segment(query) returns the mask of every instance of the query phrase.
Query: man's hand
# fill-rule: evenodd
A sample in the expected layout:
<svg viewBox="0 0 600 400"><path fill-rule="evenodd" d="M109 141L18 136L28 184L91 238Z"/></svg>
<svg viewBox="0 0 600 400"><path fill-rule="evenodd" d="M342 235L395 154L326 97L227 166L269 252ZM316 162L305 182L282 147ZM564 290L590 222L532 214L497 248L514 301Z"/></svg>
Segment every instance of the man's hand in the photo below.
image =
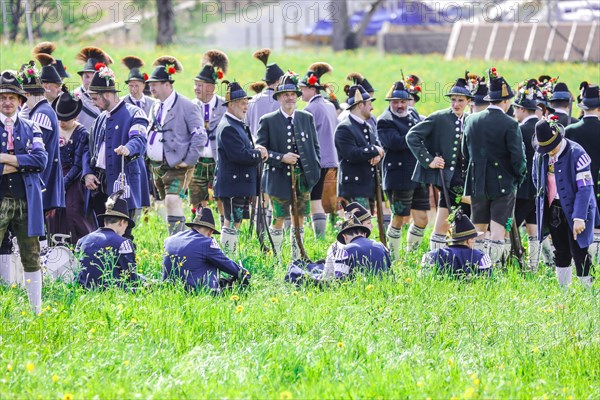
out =
<svg viewBox="0 0 600 400"><path fill-rule="evenodd" d="M375 146L375 147L377 150L379 154L379 157L382 158L384 157L385 153L384 149L383 148L379 146Z"/></svg>
<svg viewBox="0 0 600 400"><path fill-rule="evenodd" d="M578 220L574 220L573 225L573 234L574 240L577 240L577 236L582 233L585 229L586 226L585 221L580 220L576 219Z"/></svg>
<svg viewBox="0 0 600 400"><path fill-rule="evenodd" d="M471 196L463 196L462 195L460 203L461 201L461 203L470 205L471 203Z"/></svg>
<svg viewBox="0 0 600 400"><path fill-rule="evenodd" d="M99 186L101 183L95 175L91 174L87 174L84 178L84 182L87 189L92 190L97 190Z"/></svg>
<svg viewBox="0 0 600 400"><path fill-rule="evenodd" d="M4 164L5 162L6 164L6 155L8 155L4 153L0 153L0 163Z"/></svg>
<svg viewBox="0 0 600 400"><path fill-rule="evenodd" d="M374 166L378 164L381 160L382 159L381 156L376 156L369 160L370 165Z"/></svg>
<svg viewBox="0 0 600 400"><path fill-rule="evenodd" d="M292 165L295 165L300 157L300 156L294 153L290 152L288 153L287 153L283 156L282 161L284 163Z"/></svg>
<svg viewBox="0 0 600 400"><path fill-rule="evenodd" d="M437 155L429 165L429 168L434 169L443 169L445 166L445 162L443 158Z"/></svg>
<svg viewBox="0 0 600 400"><path fill-rule="evenodd" d="M122 156L129 156L130 152L130 151L126 146L122 145L113 150L115 153Z"/></svg>
<svg viewBox="0 0 600 400"><path fill-rule="evenodd" d="M17 168L11 165L7 164L5 164L3 170L3 175L12 174L10 173L15 173L17 172Z"/></svg>
<svg viewBox="0 0 600 400"><path fill-rule="evenodd" d="M267 149L263 146L259 145L256 145L255 149L260 151L262 160L265 161L267 160L269 156L268 153Z"/></svg>
<svg viewBox="0 0 600 400"><path fill-rule="evenodd" d="M186 163L184 162L179 163L181 164L176 165L175 169L185 169L189 168L189 165Z"/></svg>

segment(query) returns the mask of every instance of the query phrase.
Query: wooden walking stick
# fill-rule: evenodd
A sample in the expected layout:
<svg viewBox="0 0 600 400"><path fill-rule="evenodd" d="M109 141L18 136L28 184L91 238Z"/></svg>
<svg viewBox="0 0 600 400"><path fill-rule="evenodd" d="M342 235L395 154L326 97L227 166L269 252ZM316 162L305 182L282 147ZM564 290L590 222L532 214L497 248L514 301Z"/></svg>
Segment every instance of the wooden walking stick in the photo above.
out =
<svg viewBox="0 0 600 400"><path fill-rule="evenodd" d="M297 182L295 172L295 166L290 164L291 176L292 204L292 208L294 227L295 238L302 260L309 261L309 259L304 248L301 236L301 230L299 213L298 206L298 201L296 189L297 187Z"/></svg>
<svg viewBox="0 0 600 400"><path fill-rule="evenodd" d="M381 178L380 171L381 173L380 164L377 164L375 173L376 177L376 196L377 216L380 242L385 246L387 246L386 235L384 231L383 218L383 199L381 182Z"/></svg>
<svg viewBox="0 0 600 400"><path fill-rule="evenodd" d="M254 213L256 217L256 231L261 248L264 254L269 251L269 247L265 244L264 237L264 233L266 232L274 256L277 257L277 252L268 226L264 209L264 194L262 190L262 180L263 162L260 162L257 173L258 183L258 193L255 200L256 211ZM252 228L250 232L252 236Z"/></svg>

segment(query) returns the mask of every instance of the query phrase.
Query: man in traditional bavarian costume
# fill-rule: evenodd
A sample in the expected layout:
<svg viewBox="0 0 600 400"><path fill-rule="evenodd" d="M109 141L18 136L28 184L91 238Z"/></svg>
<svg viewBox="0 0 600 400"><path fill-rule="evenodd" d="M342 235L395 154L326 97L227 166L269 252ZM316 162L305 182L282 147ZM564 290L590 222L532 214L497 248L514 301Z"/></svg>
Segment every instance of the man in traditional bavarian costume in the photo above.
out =
<svg viewBox="0 0 600 400"><path fill-rule="evenodd" d="M591 159L590 167L594 184L595 197L597 204L600 197L600 178L599 174L600 170L600 100L599 89L597 85L590 86L587 82L583 82L581 100L578 106L584 113L583 118L579 121L565 128L565 136L582 146ZM594 243L590 245L590 253L596 263L600 256L600 229L595 226L594 237ZM561 115L558 115L560 121Z"/></svg>
<svg viewBox="0 0 600 400"><path fill-rule="evenodd" d="M536 114L538 107L536 99L536 93L538 90L538 81L535 79L530 79L521 84L514 103L515 113L522 134L527 162L526 176L525 180L517 190L515 209L515 218L514 220L518 227L525 223L528 236L529 268L532 272L536 272L538 268L540 249L540 242L537 235L535 198L536 193L531 174L535 152L532 144L535 134L535 127L539 119Z"/></svg>
<svg viewBox="0 0 600 400"><path fill-rule="evenodd" d="M417 182L435 185L438 189L442 190L442 175L447 188L451 204L447 204L445 196L441 191L439 198L435 227L430 239L430 250L446 247L446 233L449 229L448 216L452 209L460 207L465 215L471 212L468 205L469 199L462 196L464 189L465 181L464 176L466 167L461 149L461 144L463 140L463 127L467 115L465 111L472 96L466 79L460 77L445 96L449 98L451 104L449 108L437 111L429 115L423 122L411 127L406 137L408 146L418 161L411 178Z"/></svg>
<svg viewBox="0 0 600 400"><path fill-rule="evenodd" d="M587 248L592 244L594 235L593 231L600 217L597 208L593 190L594 184L590 168L592 160L581 146L575 142L564 138L564 128L558 123L559 117L551 115L548 119L539 121L535 126L536 147L537 153L534 159L533 181L537 189L537 196L536 200L538 235L541 236L543 230L548 229L555 247L556 274L560 285L565 287L570 284L572 275L571 261L574 261L578 278L582 284L589 287L592 283L591 270L592 262Z"/></svg>
<svg viewBox="0 0 600 400"><path fill-rule="evenodd" d="M258 166L269 157L267 151L263 146L255 146L249 129L244 120L248 106L249 97L237 82L228 83L224 104L227 110L216 131L218 155L215 182L215 190L223 206L224 224L221 236L221 244L225 251L235 251L238 239L238 229L244 217L248 212L252 198L258 195Z"/></svg>
<svg viewBox="0 0 600 400"><path fill-rule="evenodd" d="M53 102L62 92L63 85L61 76L59 74L56 68L56 61L51 55L40 53L35 55L36 58L42 66L40 77L41 82L44 89L44 95L49 103Z"/></svg>
<svg viewBox="0 0 600 400"><path fill-rule="evenodd" d="M25 285L31 306L36 314L41 313L42 274L40 268L40 246L38 237L44 234L44 220L40 171L41 173L48 162L41 131L35 123L18 117L18 109L27 99L16 76L5 70L0 76L0 146L0 210L0 237L4 236L6 230L10 225L16 235L24 271ZM0 265L0 277L5 278L7 271L5 271L6 265Z"/></svg>
<svg viewBox="0 0 600 400"><path fill-rule="evenodd" d="M88 93L95 105L102 112L95 122L90 133L89 146L84 150L82 162L82 174L85 185L90 191L86 202L97 217L102 214L109 194L121 189L125 191L123 196L127 202L130 218L135 221L139 218L142 207L150 206L145 167L143 156L146 149L148 120L144 112L139 108L126 103L119 98L113 71L105 65L97 65L98 70L93 76ZM100 219L97 223L102 226Z"/></svg>
<svg viewBox="0 0 600 400"><path fill-rule="evenodd" d="M355 72L350 72L346 77L346 79L352 82L354 86L360 85L369 96L373 98L376 91L370 83L362 74ZM348 117L350 113L350 109L348 104L346 104L343 112L338 115L338 121L341 122ZM367 121L372 127L375 131L376 135L377 123L377 118L372 114Z"/></svg>
<svg viewBox="0 0 600 400"><path fill-rule="evenodd" d="M262 81L267 85L265 89L252 98L249 104L246 120L253 136L256 137L259 126L259 121L262 116L266 114L277 110L280 106L279 102L273 98L273 93L277 85L280 78L284 75L284 71L275 63L269 63L268 61L272 53L270 49L267 48L256 51L252 56L262 62L266 68L265 76Z"/></svg>
<svg viewBox="0 0 600 400"><path fill-rule="evenodd" d="M338 195L343 199L344 203L357 202L369 209L373 209L376 185L376 167L384 155L384 150L378 140L375 131L368 122L373 109L372 102L376 99L369 95L361 85L346 86L346 92L348 96L347 104L350 111L349 117L342 121L335 130L335 142L339 163L338 186Z"/></svg>
<svg viewBox="0 0 600 400"><path fill-rule="evenodd" d="M83 104L83 108L78 117L78 121L90 132L95 120L101 112L94 104L88 93L88 89L91 83L92 78L96 72L96 64L102 64L108 66L113 63L112 58L101 49L96 47L87 47L78 52L77 59L85 63L82 69L78 73L81 77L83 84L74 91L74 95L82 100Z"/></svg>
<svg viewBox="0 0 600 400"><path fill-rule="evenodd" d="M481 77L476 74L467 73L467 80L468 86L471 92L472 96L470 104L470 115L484 110L489 106L489 102L483 99L488 95L488 89L485 77Z"/></svg>
<svg viewBox="0 0 600 400"><path fill-rule="evenodd" d="M326 213L332 214L336 212L337 200L337 178L338 158L335 147L334 134L338 121L335 106L321 95L321 90L326 89L321 83L321 77L326 73L330 72L334 69L328 64L323 62L311 64L306 74L299 84L302 94L302 100L308 103L304 110L313 115L316 127L320 150L321 177L311 192L311 215L314 232L317 238L324 238L327 220Z"/></svg>
<svg viewBox="0 0 600 400"><path fill-rule="evenodd" d="M299 229L302 237L304 219L310 212L310 192L320 178L320 150L314 120L311 114L300 110L296 110L296 104L301 93L297 85L298 79L296 75L289 73L282 76L272 96L280 103L280 110L267 114L261 118L258 133L257 143L267 149L269 157L265 169L265 193L269 195L273 206L274 223L270 230L277 254L281 254L281 248L283 240L283 226L285 218L291 215L290 210L292 206L292 167L296 177L296 193L298 201L298 212L300 226L296 226L291 230L292 254L293 261L300 256L295 237L295 229Z"/></svg>
<svg viewBox="0 0 600 400"><path fill-rule="evenodd" d="M226 111L223 98L215 93L216 83L227 73L229 62L226 54L218 50L210 50L203 54L201 71L194 78L196 98L192 102L198 106L203 119L205 128L208 138L201 146L200 158L195 168L193 176L189 186L189 197L192 205L206 207L210 199L209 190L213 183L217 157L216 130Z"/></svg>
<svg viewBox="0 0 600 400"><path fill-rule="evenodd" d="M484 99L492 104L485 110L470 116L466 119L462 146L467 172L465 183L465 195L471 196L472 220L477 230L485 232L490 227L491 234L487 251L493 264L498 262L503 255L505 232L510 229L509 223L513 215L517 189L526 177L526 161L522 135L517 122L506 114L514 94L503 77L499 76L495 68L489 70L489 93ZM485 242L477 239L476 247L482 250L485 246Z"/></svg>
<svg viewBox="0 0 600 400"><path fill-rule="evenodd" d="M126 66L129 71L127 80L124 81L128 88L128 94L121 99L125 102L138 107L142 109L146 116L150 115L150 111L156 100L144 94L144 90L146 85L146 81L149 77L147 73L143 73L141 69L145 64L141 58L134 56L127 56L122 59L122 64Z"/></svg>
<svg viewBox="0 0 600 400"><path fill-rule="evenodd" d="M44 96L44 89L42 85L33 61L22 66L20 73L27 99L27 107L29 111L29 120L37 124L41 130L45 148L48 154L48 158L46 166L40 174L45 189L42 194L44 211L46 214L53 209L65 207L65 193L62 169L60 160L59 141L59 123L55 112ZM45 235L41 238L41 247L43 251L47 247L47 241ZM47 232L52 234L57 232Z"/></svg>
<svg viewBox="0 0 600 400"><path fill-rule="evenodd" d="M392 258L396 258L401 247L402 228L412 214L413 223L409 227L406 247L407 251L415 250L421 242L428 222L427 212L430 208L429 193L429 186L419 182L415 182L410 178L418 162L407 145L407 132L418 123L410 109L411 94L406 90L404 81L398 81L393 84L388 93L385 100L389 102L389 106L378 119L377 128L379 139L385 151L382 165L383 175L383 186L391 205L393 218L387 230L387 241Z"/></svg>
<svg viewBox="0 0 600 400"><path fill-rule="evenodd" d="M54 61L51 65L54 67L60 77L63 81L71 76L67 73L67 69L62 62L62 60L57 58L52 55L56 51L57 47L54 43L45 41L38 44L32 49L32 53L34 57L38 54L45 54L49 55L53 57ZM44 83L43 78L41 83Z"/></svg>
<svg viewBox="0 0 600 400"><path fill-rule="evenodd" d="M207 138L201 113L198 107L187 98L176 92L173 87L174 75L184 69L176 58L169 56L163 56L154 61L155 68L148 80L152 96L158 100L154 105L150 113L151 128L148 137L148 145L147 154L151 161L156 185L160 198L165 200L165 205L167 212L167 219L170 235L185 229L185 219L182 201L185 196L187 175L192 173L200 155L200 148L206 143Z"/></svg>

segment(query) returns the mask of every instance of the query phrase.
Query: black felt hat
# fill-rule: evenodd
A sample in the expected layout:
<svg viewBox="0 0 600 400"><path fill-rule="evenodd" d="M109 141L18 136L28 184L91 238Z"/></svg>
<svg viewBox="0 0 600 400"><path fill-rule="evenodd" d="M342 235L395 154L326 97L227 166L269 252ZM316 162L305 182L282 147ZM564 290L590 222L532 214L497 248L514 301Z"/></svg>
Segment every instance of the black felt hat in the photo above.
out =
<svg viewBox="0 0 600 400"><path fill-rule="evenodd" d="M281 77L274 91L273 97L276 101L279 95L279 94L287 92L293 92L300 96L301 96L301 92L298 86L298 76L292 72L288 72Z"/></svg>
<svg viewBox="0 0 600 400"><path fill-rule="evenodd" d="M373 93L376 91L369 82L362 74L354 72L351 73L346 76L346 79L351 81L356 85L360 85L369 93Z"/></svg>
<svg viewBox="0 0 600 400"><path fill-rule="evenodd" d="M448 232L447 242L451 244L463 241L483 235L483 232L478 232L468 216L464 215L461 210L457 210L452 223Z"/></svg>
<svg viewBox="0 0 600 400"><path fill-rule="evenodd" d="M549 100L550 101L570 101L572 97L572 96L568 88L567 84L563 82L560 82L555 85L553 89L552 95Z"/></svg>
<svg viewBox="0 0 600 400"><path fill-rule="evenodd" d="M265 76L263 80L269 85L278 82L279 80L285 73L276 63L268 63L269 58L272 53L270 49L264 48L253 53L253 57L261 61L265 65L266 69Z"/></svg>
<svg viewBox="0 0 600 400"><path fill-rule="evenodd" d="M251 99L251 98L239 84L239 83L235 81L230 83L231 82L224 81L224 83L227 83L227 90L225 96L225 100L223 104L225 106L231 102L242 99Z"/></svg>
<svg viewBox="0 0 600 400"><path fill-rule="evenodd" d="M40 53L35 55L36 59L41 63L42 67L40 77L41 82L45 83L49 83L62 84L62 79L55 67L56 65L56 61L51 55Z"/></svg>
<svg viewBox="0 0 600 400"><path fill-rule="evenodd" d="M142 73L141 68L145 65L144 61L140 58L136 56L127 56L122 59L122 64L126 66L129 71L127 79L124 81L127 85L131 81L137 81L144 82L150 77L146 73Z"/></svg>
<svg viewBox="0 0 600 400"><path fill-rule="evenodd" d="M596 85L590 85L586 82L582 82L580 86L581 90L581 96L577 99L581 102L579 102L578 107L583 110L588 110L598 108L600 108L600 96L599 87Z"/></svg>
<svg viewBox="0 0 600 400"><path fill-rule="evenodd" d="M559 119L556 115L550 115L547 119L543 119L538 122L535 127L535 137L534 146L537 152L544 154L550 152L558 146L564 136L564 127L558 123Z"/></svg>
<svg viewBox="0 0 600 400"><path fill-rule="evenodd" d="M355 85L353 86L346 86L345 91L348 96L347 104L349 109L354 107L361 102L374 101L377 99L370 96L368 92L360 85Z"/></svg>
<svg viewBox="0 0 600 400"><path fill-rule="evenodd" d="M71 95L67 90L63 90L63 91L57 98L53 100L52 107L55 111L57 115L58 121L68 121L73 119L77 117L82 110L83 104L81 100Z"/></svg>
<svg viewBox="0 0 600 400"><path fill-rule="evenodd" d="M32 53L35 57L39 54L46 54L51 56L55 59L52 65L57 72L60 78L63 79L71 76L66 72L66 67L63 65L62 60L53 57L52 54L56 50L57 46L51 42L46 41L38 44L33 48ZM42 79L42 82L49 82L49 81ZM60 83L58 82L51 82L54 83Z"/></svg>
<svg viewBox="0 0 600 400"><path fill-rule="evenodd" d="M538 109L538 103L537 96L539 91L538 86L538 81L535 79L530 79L518 85L520 86L515 99L514 105L525 109L534 111Z"/></svg>
<svg viewBox="0 0 600 400"><path fill-rule="evenodd" d="M492 67L488 72L489 81L488 82L488 94L484 98L485 101L498 101L507 100L513 98L514 94L512 90L506 81L503 77L498 75L496 68Z"/></svg>
<svg viewBox="0 0 600 400"><path fill-rule="evenodd" d="M216 84L218 80L223 78L228 71L229 61L227 55L223 52L219 50L210 50L203 54L201 65L203 65L199 73L195 76L194 80L200 81L213 84Z"/></svg>
<svg viewBox="0 0 600 400"><path fill-rule="evenodd" d="M84 62L84 67L77 73L81 76L85 72L90 72L95 73L98 69L96 64L103 64L107 66L111 65L113 62L112 58L105 52L101 49L97 47L86 47L80 51L76 57L78 60Z"/></svg>
<svg viewBox="0 0 600 400"><path fill-rule="evenodd" d="M361 223L372 218L372 215L369 210L368 210L358 202L352 202L344 207L344 215L345 219L349 219L352 216L356 216Z"/></svg>
<svg viewBox="0 0 600 400"><path fill-rule="evenodd" d="M346 219L343 223L340 231L337 236L337 241L343 244L346 244L342 235L352 229L357 229L361 230L366 233L366 237L369 237L371 233L370 229L362 224L358 218L354 214L350 218Z"/></svg>
<svg viewBox="0 0 600 400"><path fill-rule="evenodd" d="M450 97L454 95L459 95L467 97L468 99L472 98L472 94L470 90L466 79L462 78L458 78L448 93L445 94L446 97Z"/></svg>
<svg viewBox="0 0 600 400"><path fill-rule="evenodd" d="M116 89L115 76L113 71L108 67L100 63L95 66L99 68L95 73L91 81L88 91L90 93L108 93L110 92L115 93L121 91Z"/></svg>
<svg viewBox="0 0 600 400"><path fill-rule="evenodd" d="M325 89L324 88L320 81L322 76L325 74L333 71L333 68L328 63L322 62L317 62L310 65L307 72L300 82L299 81L299 86L304 87L313 87L319 90Z"/></svg>
<svg viewBox="0 0 600 400"><path fill-rule="evenodd" d="M183 71L183 67L181 63L174 57L166 55L168 56L162 56L158 58L151 64L155 67L146 82L167 82L174 83L173 75L174 75Z"/></svg>
<svg viewBox="0 0 600 400"><path fill-rule="evenodd" d="M221 232L216 229L214 217L211 209L207 207L204 207L197 210L194 217L193 221L185 224L189 227L197 226L209 228L213 230L213 234L220 234Z"/></svg>
<svg viewBox="0 0 600 400"><path fill-rule="evenodd" d="M21 80L22 86L24 91L31 94L36 95L42 95L46 92L42 85L38 71L35 64L35 61L32 60L28 63L22 65L19 71L19 77Z"/></svg>
<svg viewBox="0 0 600 400"><path fill-rule="evenodd" d="M10 71L3 71L0 76L0 94L14 94L20 97L23 103L27 101L26 93L23 90L22 86L17 77L17 76Z"/></svg>
<svg viewBox="0 0 600 400"><path fill-rule="evenodd" d="M385 99L386 101L399 100L407 100L411 99L411 95L405 86L404 82L400 81L394 83L388 92Z"/></svg>
<svg viewBox="0 0 600 400"><path fill-rule="evenodd" d="M97 216L100 223L104 224L104 218L109 216L121 218L127 220L129 223L129 227L132 228L135 226L135 222L129 217L129 213L128 204L126 200L122 198L123 194L122 189L110 195L108 199L105 204L106 208L105 213Z"/></svg>

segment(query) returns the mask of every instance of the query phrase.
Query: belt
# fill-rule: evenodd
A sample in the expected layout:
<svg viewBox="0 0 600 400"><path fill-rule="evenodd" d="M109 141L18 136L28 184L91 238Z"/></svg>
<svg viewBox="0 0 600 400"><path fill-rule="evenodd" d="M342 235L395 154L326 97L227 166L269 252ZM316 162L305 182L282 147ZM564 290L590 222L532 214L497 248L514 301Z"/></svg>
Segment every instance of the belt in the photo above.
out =
<svg viewBox="0 0 600 400"><path fill-rule="evenodd" d="M215 159L214 158L202 157L204 158L200 158L199 162L202 163L207 164L211 164L215 163Z"/></svg>

